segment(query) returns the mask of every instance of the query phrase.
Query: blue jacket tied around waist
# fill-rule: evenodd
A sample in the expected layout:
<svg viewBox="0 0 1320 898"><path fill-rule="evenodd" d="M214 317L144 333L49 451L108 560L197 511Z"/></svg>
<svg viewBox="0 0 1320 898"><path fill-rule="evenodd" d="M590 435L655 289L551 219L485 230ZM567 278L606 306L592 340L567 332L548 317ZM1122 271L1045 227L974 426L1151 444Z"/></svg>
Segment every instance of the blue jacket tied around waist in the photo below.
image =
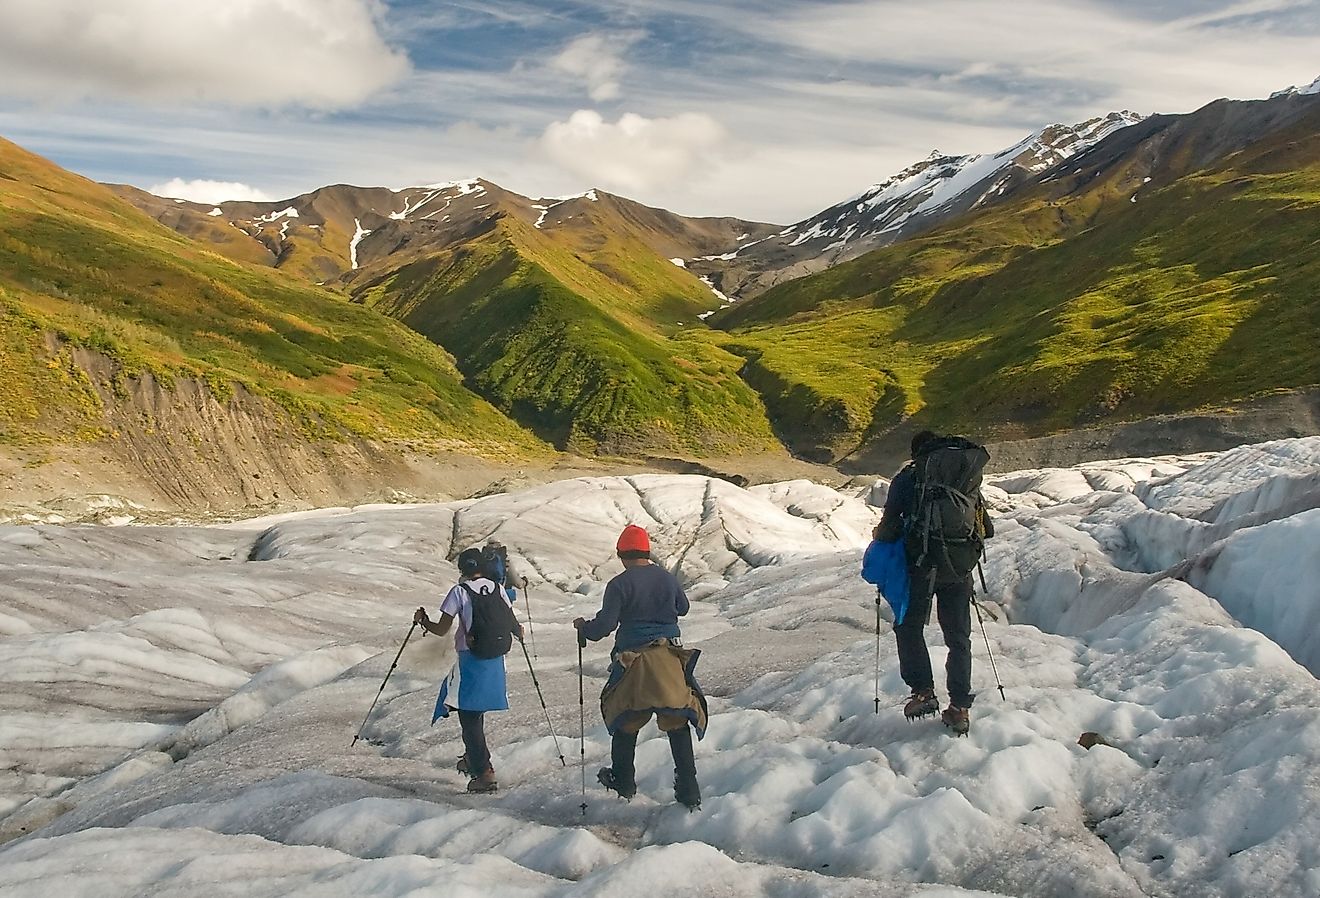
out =
<svg viewBox="0 0 1320 898"><path fill-rule="evenodd" d="M895 626L901 624L909 603L909 586L906 553L902 539L889 542L871 541L863 556L861 574L864 580L876 586L893 610Z"/></svg>

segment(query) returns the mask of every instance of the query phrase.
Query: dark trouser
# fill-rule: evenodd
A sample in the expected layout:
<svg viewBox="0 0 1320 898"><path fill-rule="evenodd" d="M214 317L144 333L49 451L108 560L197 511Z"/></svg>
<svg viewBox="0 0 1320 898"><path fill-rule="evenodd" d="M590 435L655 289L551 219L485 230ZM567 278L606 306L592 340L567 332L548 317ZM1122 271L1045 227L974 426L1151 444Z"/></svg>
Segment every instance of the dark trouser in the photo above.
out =
<svg viewBox="0 0 1320 898"><path fill-rule="evenodd" d="M681 728L668 731L671 752L675 766L675 796L678 801L690 805L700 802L700 792L696 776L694 749L692 738L692 730L688 725Z"/></svg>
<svg viewBox="0 0 1320 898"><path fill-rule="evenodd" d="M459 718L470 776L477 777L491 767L491 761L484 731L484 712L460 710L457 713Z"/></svg>
<svg viewBox="0 0 1320 898"><path fill-rule="evenodd" d="M688 789L696 789L696 770L691 728L684 720L681 726L666 730L675 767L676 781ZM635 755L638 731L625 732L626 727L622 727L612 736L611 753L611 767L615 780L626 792L635 788ZM672 720L683 720L675 716Z"/></svg>
<svg viewBox="0 0 1320 898"><path fill-rule="evenodd" d="M901 676L911 690L933 689L934 683L932 668L923 632L930 615L932 599L936 599L938 619L948 651L946 668L948 693L951 704L965 708L970 707L974 697L971 692L971 604L973 588L970 574L961 581L933 583L933 590L930 571L909 567L910 601L902 624L895 627Z"/></svg>

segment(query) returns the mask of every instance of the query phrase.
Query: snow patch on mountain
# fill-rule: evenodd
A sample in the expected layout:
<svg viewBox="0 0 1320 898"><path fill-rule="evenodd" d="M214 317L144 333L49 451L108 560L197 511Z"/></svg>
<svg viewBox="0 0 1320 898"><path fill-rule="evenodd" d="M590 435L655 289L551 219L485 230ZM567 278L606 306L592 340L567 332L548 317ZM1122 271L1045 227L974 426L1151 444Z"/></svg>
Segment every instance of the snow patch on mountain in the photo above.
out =
<svg viewBox="0 0 1320 898"><path fill-rule="evenodd" d="M700 279L711 291L715 296L725 303L731 302L727 296L714 286L712 279L706 275L701 275Z"/></svg>
<svg viewBox="0 0 1320 898"><path fill-rule="evenodd" d="M532 204L532 208L541 212L533 227L542 229L548 213L557 207L578 199L586 199L592 202L599 202L599 196L594 188L583 193L559 197L541 198L540 202ZM554 200L547 204L546 199Z"/></svg>
<svg viewBox="0 0 1320 898"><path fill-rule="evenodd" d="M468 178L456 180L420 185L414 188L404 188L395 190L396 194L410 189L414 189L443 192L452 190L456 191L456 195L464 195L476 193L484 193L486 189L479 178Z"/></svg>
<svg viewBox="0 0 1320 898"><path fill-rule="evenodd" d="M272 223L281 218L298 218L299 214L298 210L291 206L280 210L269 213L256 219L258 221L266 223Z"/></svg>
<svg viewBox="0 0 1320 898"><path fill-rule="evenodd" d="M355 227L355 233L350 243L350 258L351 268L356 271L359 267L357 253L358 247L362 239L366 236L370 235L372 231L363 228L359 219L355 217L354 221Z"/></svg>
<svg viewBox="0 0 1320 898"><path fill-rule="evenodd" d="M413 188L394 189L395 194L407 194L403 197L404 209L389 212L388 217L393 220L406 220L439 198L445 199L444 205L427 213L423 218L430 218L448 209L454 200L463 196L474 195L479 196L488 192L478 177L456 181L439 183Z"/></svg>

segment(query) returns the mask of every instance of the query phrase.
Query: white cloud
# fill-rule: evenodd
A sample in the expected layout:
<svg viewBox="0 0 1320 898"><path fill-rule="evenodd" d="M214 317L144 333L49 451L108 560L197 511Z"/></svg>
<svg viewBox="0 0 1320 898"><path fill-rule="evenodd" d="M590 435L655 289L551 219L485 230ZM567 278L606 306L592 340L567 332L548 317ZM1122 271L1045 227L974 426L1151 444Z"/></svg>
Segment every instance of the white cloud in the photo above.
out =
<svg viewBox="0 0 1320 898"><path fill-rule="evenodd" d="M94 4L81 0L0 0L5 27L0 32L0 94L36 101L104 97L161 102L195 100L270 108L289 105L328 109L354 105L409 72L407 55L386 45L377 27L377 0L120 0Z"/></svg>
<svg viewBox="0 0 1320 898"><path fill-rule="evenodd" d="M163 197L184 199L200 203L218 203L228 201L266 202L272 199L269 195L258 189L242 183L210 180L186 180L176 178L147 188L148 192Z"/></svg>
<svg viewBox="0 0 1320 898"><path fill-rule="evenodd" d="M588 179L591 184L621 190L647 190L669 181L685 178L722 155L727 138L724 128L710 116L696 113L683 113L670 118L649 119L633 113L624 113L616 123L608 122L594 110L577 110L564 122L551 123L542 136L542 146L551 159L564 168Z"/></svg>
<svg viewBox="0 0 1320 898"><path fill-rule="evenodd" d="M95 101L58 105L7 100L6 93L44 99L62 89L83 93L105 64L76 29L52 29L43 51L78 75L58 81L55 62L15 58L18 32L73 6L72 0L0 0L0 133L93 178L147 186L186 171L260 185L280 199L330 183L403 184L436 182L478 174L526 196L568 195L595 184L683 214L740 216L787 223L812 215L938 149L952 153L994 152L1052 121L1074 122L1120 108L1184 113L1222 96L1263 98L1276 89L1314 80L1320 23L1313 0L1168 0L1023 0L1006 16L1001 5L947 0L789 3L785 0L581 0L573 22L538 0L409 4L368 0L267 0L270 18L252 26L250 1L216 2L216 9L249 22L253 51L238 26L198 27L222 17L193 2L83 1L85 20L128 10L169 9L122 42L131 52L154 60L158 93L171 89L166 113L139 103ZM350 21L338 10L357 10L366 37L377 41L369 15L379 5L390 18L385 43L407 41L419 70L346 115L269 109L286 88L290 28L277 25L288 9L325 10L326 21ZM155 55L176 43L245 78L254 108L169 100L178 96L217 98L224 85L201 76L191 60L170 71ZM344 73L357 89L380 73L326 51L319 71L329 82ZM623 93L626 103L588 102L590 91ZM100 94L135 95L108 78ZM199 29L214 46L200 49Z"/></svg>
<svg viewBox="0 0 1320 898"><path fill-rule="evenodd" d="M747 27L796 50L844 64L879 61L929 73L950 92L970 89L971 80L993 74L1025 88L1009 100L1026 101L1032 85L1053 85L1063 92L1104 97L1113 108L1124 106L1146 112L1185 112L1217 96L1264 97L1278 87L1283 72L1315 69L1317 20L1307 32L1285 31L1260 16L1305 8L1315 0L1250 0L1203 9L1189 3L1183 16L1170 7L1164 20L1145 18L1131 10L1091 0L1018 0L1010 17L999 4L936 0L915 4L901 0L871 0L867 3L843 2L798 8Z"/></svg>
<svg viewBox="0 0 1320 898"><path fill-rule="evenodd" d="M581 79L585 82L592 101L601 102L617 98L620 94L619 79L627 66L621 55L644 36L642 32L631 31L612 33L593 33L584 35L570 42L563 50L550 60L550 68Z"/></svg>

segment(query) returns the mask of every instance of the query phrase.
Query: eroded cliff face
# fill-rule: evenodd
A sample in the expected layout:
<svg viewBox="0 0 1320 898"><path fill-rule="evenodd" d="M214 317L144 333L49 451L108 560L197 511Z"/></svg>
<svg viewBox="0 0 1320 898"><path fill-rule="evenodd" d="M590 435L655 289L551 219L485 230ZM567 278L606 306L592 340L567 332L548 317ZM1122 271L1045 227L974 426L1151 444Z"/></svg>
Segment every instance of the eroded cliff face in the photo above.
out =
<svg viewBox="0 0 1320 898"><path fill-rule="evenodd" d="M428 446L425 454L406 444L383 444L332 431L314 418L299 419L276 403L236 385L219 394L203 379L179 378L165 384L149 373L127 376L112 359L88 349L72 348L72 358L99 402L82 434L100 434L76 441L35 434L12 445L0 445L0 507L67 500L108 493L157 510L218 513L257 508L307 507L397 498L401 495L450 499L493 479L502 466L466 459L445 461L444 446Z"/></svg>

